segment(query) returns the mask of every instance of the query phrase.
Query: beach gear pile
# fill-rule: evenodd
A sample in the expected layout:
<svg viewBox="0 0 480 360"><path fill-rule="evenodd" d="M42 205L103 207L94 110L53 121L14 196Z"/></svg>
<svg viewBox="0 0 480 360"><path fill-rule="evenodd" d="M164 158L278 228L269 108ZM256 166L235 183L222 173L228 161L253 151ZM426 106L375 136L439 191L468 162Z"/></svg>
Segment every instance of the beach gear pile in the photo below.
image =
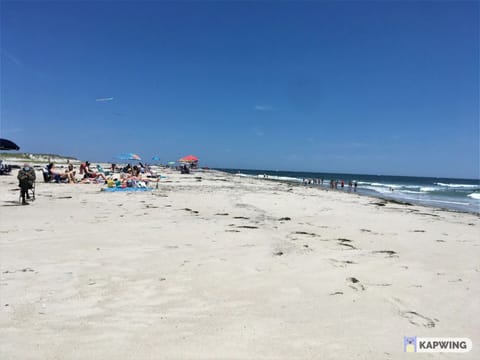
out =
<svg viewBox="0 0 480 360"><path fill-rule="evenodd" d="M107 187L102 189L102 191L113 192L125 192L146 191L150 191L154 189L149 187L148 187L146 182L141 180L137 180L129 179L125 181L118 180L108 179L106 183Z"/></svg>

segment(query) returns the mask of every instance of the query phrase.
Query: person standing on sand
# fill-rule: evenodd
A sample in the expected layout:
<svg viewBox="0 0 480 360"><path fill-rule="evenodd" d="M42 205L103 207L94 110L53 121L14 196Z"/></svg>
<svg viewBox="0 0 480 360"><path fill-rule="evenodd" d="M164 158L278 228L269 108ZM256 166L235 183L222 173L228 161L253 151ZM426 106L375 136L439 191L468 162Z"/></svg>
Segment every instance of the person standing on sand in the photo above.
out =
<svg viewBox="0 0 480 360"><path fill-rule="evenodd" d="M25 163L22 169L19 170L17 177L19 181L19 186L21 190L22 205L29 205L26 201L26 197L29 198L28 192L28 188L29 189L33 188L33 185L36 179L36 175L34 169L27 164L29 163Z"/></svg>

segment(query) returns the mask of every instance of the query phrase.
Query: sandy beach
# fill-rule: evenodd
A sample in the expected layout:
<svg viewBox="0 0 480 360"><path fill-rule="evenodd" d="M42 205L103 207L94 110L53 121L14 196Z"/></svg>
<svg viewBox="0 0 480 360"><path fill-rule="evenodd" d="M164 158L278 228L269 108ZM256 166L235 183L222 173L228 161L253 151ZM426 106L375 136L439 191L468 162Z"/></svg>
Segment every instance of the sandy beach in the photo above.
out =
<svg viewBox="0 0 480 360"><path fill-rule="evenodd" d="M108 193L100 191L101 185L43 183L37 170L37 199L29 206L19 206L16 171L0 178L0 359L404 359L403 336L441 337L469 337L473 343L473 350L467 354L432 354L416 355L431 359L478 359L480 355L480 306L480 221L477 215L417 206L408 206L363 196L207 171L186 175L166 171L157 191L141 193Z"/></svg>

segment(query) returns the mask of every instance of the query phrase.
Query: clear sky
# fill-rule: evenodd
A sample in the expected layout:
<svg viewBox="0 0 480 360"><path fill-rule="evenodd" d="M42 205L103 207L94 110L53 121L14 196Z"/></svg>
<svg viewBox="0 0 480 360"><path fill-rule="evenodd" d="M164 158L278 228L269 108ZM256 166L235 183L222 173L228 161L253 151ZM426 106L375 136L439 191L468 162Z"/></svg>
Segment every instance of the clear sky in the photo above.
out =
<svg viewBox="0 0 480 360"><path fill-rule="evenodd" d="M320 171L379 174L464 177L479 178L479 1L269 2L112 2L108 1L50 2L16 2L1 1L1 113L0 136L18 142L22 151L65 154L92 161L110 161L117 153L134 152L147 159L157 155L165 162L190 154L198 155L203 165L217 167Z"/></svg>

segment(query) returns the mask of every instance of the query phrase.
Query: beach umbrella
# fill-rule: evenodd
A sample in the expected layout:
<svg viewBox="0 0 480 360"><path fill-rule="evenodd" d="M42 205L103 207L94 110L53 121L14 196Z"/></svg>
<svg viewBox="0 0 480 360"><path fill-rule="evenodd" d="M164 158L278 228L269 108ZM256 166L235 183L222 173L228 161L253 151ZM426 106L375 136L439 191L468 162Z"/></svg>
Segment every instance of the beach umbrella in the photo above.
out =
<svg viewBox="0 0 480 360"><path fill-rule="evenodd" d="M150 159L153 161L160 161L160 157L158 156L154 156Z"/></svg>
<svg viewBox="0 0 480 360"><path fill-rule="evenodd" d="M117 159L124 160L134 160L141 161L141 157L138 155L134 153L123 153L125 154L120 154L116 156Z"/></svg>
<svg viewBox="0 0 480 360"><path fill-rule="evenodd" d="M184 157L179 160L181 162L198 162L199 160L196 156L192 155L188 155Z"/></svg>
<svg viewBox="0 0 480 360"><path fill-rule="evenodd" d="M7 139L0 139L0 150L18 150L21 148L13 142Z"/></svg>

